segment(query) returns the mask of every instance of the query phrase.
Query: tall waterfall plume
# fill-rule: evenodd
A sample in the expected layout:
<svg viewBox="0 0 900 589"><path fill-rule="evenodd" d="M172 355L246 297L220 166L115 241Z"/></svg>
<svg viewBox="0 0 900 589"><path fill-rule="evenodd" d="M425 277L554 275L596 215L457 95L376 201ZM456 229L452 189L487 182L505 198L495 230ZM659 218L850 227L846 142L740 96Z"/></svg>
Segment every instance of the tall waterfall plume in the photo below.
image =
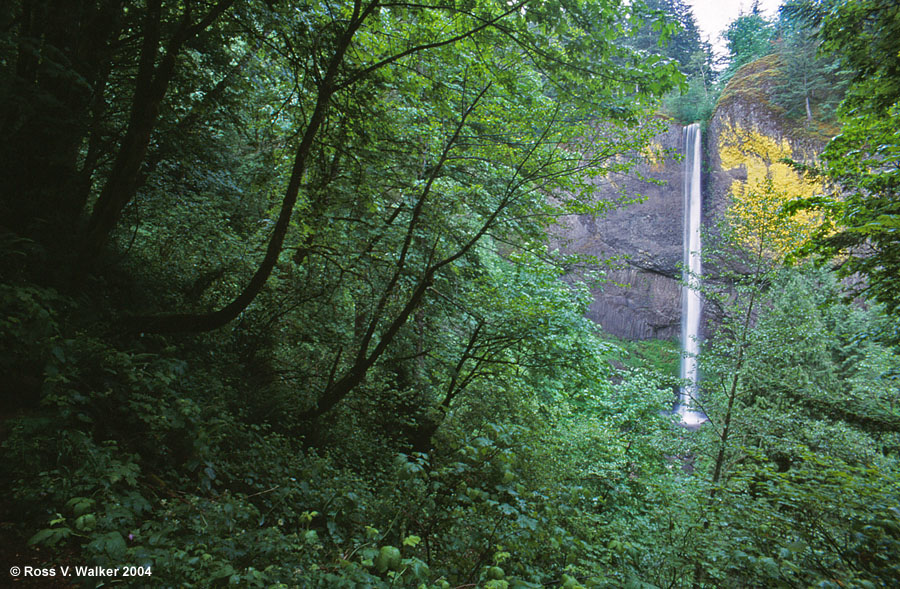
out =
<svg viewBox="0 0 900 589"><path fill-rule="evenodd" d="M698 390L698 370L697 355L699 351L699 338L702 304L699 288L702 275L700 226L701 222L701 133L699 125L695 123L684 128L684 216L682 314L681 323L682 355L680 371L680 378L689 382L680 391L676 411L681 417L682 423L687 426L696 426L706 421L706 417L697 407L695 403Z"/></svg>

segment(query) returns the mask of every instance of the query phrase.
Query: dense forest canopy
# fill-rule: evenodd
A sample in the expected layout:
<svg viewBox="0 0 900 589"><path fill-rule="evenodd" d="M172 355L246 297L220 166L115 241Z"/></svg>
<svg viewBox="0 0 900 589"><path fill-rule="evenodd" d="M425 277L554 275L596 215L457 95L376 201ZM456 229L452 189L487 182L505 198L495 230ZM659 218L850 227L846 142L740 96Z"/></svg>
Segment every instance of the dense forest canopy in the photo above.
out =
<svg viewBox="0 0 900 589"><path fill-rule="evenodd" d="M61 566L141 567L142 582L154 586L331 587L889 587L900 575L900 351L897 168L900 10L887 0L794 0L771 22L754 7L727 28L728 63L718 67L683 0L321 2L282 0L11 0L0 9L0 362L3 512L0 553L36 587L35 571L52 571L62 586L100 586L102 579L63 577ZM602 216L613 203L593 197L600 177L632 172L670 120L705 122L726 82L762 56L779 72L770 100L798 125L824 121L840 130L815 164L794 164L823 188L814 195L777 195L787 214L812 210L823 220L802 245L784 252L785 219L726 215L704 255L719 274L703 288L715 322L701 354L701 399L710 423L687 432L670 413L680 355L672 342L616 342L585 318L590 288L603 280L604 261L564 255L547 247L555 221L566 215ZM748 189L761 202L770 202L777 187L763 182Z"/></svg>

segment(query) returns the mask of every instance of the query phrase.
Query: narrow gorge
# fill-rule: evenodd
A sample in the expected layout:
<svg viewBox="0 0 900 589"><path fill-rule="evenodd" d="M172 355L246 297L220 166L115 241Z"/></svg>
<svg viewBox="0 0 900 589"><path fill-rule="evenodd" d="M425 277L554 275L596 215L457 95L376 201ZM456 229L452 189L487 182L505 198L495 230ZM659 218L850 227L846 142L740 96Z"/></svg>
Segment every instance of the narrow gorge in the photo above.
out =
<svg viewBox="0 0 900 589"><path fill-rule="evenodd" d="M777 76L777 62L764 58L741 69L727 85L703 133L700 124L682 125L673 120L656 119L663 129L652 138L652 154L636 154L639 161L629 174L612 174L597 181L598 198L616 204L605 216L575 215L564 218L554 242L562 251L605 260L605 281L591 291L593 297L587 315L610 335L628 341L659 340L678 342L683 352L678 375L682 381L697 383L699 342L717 321L714 308L705 313L697 289L686 286L701 277L701 232L717 233L717 226L730 215L741 216L749 227L766 225L781 202L761 206L752 198L766 182L783 197L810 195L817 187L794 170L785 160L813 161L827 139L827 130L790 119L769 98ZM696 425L705 419L700 408L691 404L696 387L681 388L675 399L675 410L686 424ZM787 226L792 228L773 238L774 248L785 248L805 234L804 219L795 219ZM756 231L751 229L745 237L750 240Z"/></svg>

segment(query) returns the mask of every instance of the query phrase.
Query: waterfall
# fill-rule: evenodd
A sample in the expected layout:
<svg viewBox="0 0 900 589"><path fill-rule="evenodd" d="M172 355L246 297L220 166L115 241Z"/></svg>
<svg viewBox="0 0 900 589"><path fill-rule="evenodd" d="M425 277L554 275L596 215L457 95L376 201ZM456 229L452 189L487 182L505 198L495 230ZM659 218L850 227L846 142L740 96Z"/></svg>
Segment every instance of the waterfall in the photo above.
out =
<svg viewBox="0 0 900 589"><path fill-rule="evenodd" d="M682 355L680 371L680 378L689 382L680 390L676 411L680 415L683 425L695 426L707 421L706 416L694 406L694 400L697 393L698 371L697 355L699 351L699 337L702 303L698 287L702 276L700 227L701 221L701 134L699 125L695 123L684 128L684 213L682 315L681 323Z"/></svg>

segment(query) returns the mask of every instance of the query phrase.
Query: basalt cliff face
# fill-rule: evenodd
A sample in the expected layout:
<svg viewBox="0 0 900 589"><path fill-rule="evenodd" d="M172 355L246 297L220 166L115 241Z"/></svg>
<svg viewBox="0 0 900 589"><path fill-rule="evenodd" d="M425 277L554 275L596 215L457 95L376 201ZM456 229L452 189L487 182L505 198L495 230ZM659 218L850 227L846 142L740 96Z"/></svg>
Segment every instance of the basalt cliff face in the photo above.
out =
<svg viewBox="0 0 900 589"><path fill-rule="evenodd" d="M657 155L637 165L633 173L598 179L598 198L614 202L623 197L638 200L609 211L603 218L586 215L567 216L561 221L552 245L564 251L616 260L606 272L606 283L594 289L588 316L613 335L628 339L670 339L679 337L681 321L681 275L684 204L683 127L673 122L652 141ZM703 161L703 226L711 230L733 205L768 179L777 191L795 196L809 194L815 187L801 178L791 167L781 161L784 157L809 162L821 151L830 130L818 123L792 121L769 99L777 77L778 60L771 55L742 68L726 87L704 134Z"/></svg>
<svg viewBox="0 0 900 589"><path fill-rule="evenodd" d="M760 189L766 182L770 182L772 191L791 198L808 195L819 187L800 176L784 159L813 163L830 137L837 132L836 128L817 120L801 121L786 117L784 110L771 99L779 83L779 58L773 54L748 64L739 70L725 88L708 125L706 159L708 172L704 189L705 211L708 220L713 222L723 217L727 209L743 198L748 192Z"/></svg>
<svg viewBox="0 0 900 589"><path fill-rule="evenodd" d="M679 265L682 259L683 172L681 163L676 155L682 148L682 126L671 123L666 131L656 136L652 145L658 156L638 165L629 175L616 174L599 179L598 198L613 202L623 199L637 201L618 206L602 217L579 215L565 217L560 224L555 245L566 252L595 256L601 259L613 259L613 264L607 269L604 284L592 291L593 300L587 315L611 334L628 339L670 339L678 336L680 330L681 294Z"/></svg>

